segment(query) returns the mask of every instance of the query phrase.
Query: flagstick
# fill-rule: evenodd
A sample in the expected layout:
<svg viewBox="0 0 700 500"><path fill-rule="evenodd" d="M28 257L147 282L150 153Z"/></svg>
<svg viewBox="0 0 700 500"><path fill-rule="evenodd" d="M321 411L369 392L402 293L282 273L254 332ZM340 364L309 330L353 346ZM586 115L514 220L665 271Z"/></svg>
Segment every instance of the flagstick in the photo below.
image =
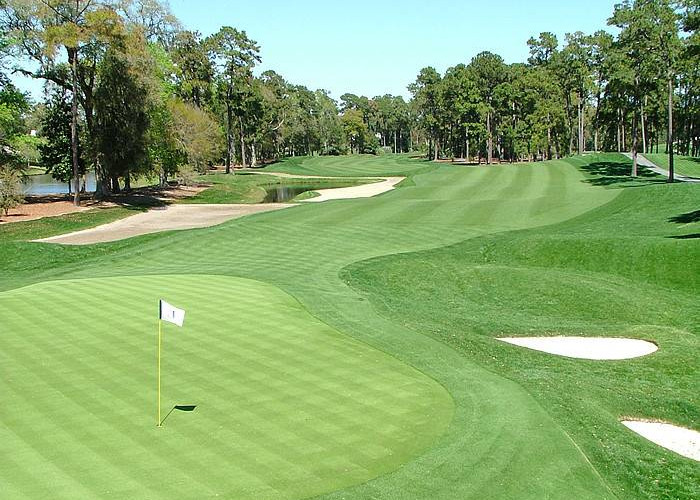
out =
<svg viewBox="0 0 700 500"><path fill-rule="evenodd" d="M157 386L157 426L161 428L161 349L162 327L162 320L159 319L158 326L158 358L157 363L158 367Z"/></svg>

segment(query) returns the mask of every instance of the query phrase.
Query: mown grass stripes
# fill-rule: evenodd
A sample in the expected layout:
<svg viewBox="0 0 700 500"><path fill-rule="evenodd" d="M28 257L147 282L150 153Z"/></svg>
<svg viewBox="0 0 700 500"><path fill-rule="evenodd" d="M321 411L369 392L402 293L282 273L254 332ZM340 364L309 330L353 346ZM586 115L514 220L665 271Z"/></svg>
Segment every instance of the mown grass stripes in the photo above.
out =
<svg viewBox="0 0 700 500"><path fill-rule="evenodd" d="M638 491L629 487L640 479L634 460L641 444L609 423L618 416L594 397L582 404L573 388L561 397L549 394L558 377L566 387L581 387L591 380L599 385L596 394L614 390L617 375L662 373L672 387L694 386L674 370L675 362L689 364L695 350L692 322L656 325L653 334L673 350L659 353L647 364L599 366L554 361L501 346L495 354L484 347L490 338L468 337L475 325L459 306L462 291L451 293L463 267L471 267L473 259L488 266L483 275L494 274L499 265L525 268L519 281L537 283L541 274L530 269L528 260L555 268L563 279L577 280L580 275L599 286L611 274L609 292L645 283L644 294L658 293L655 282L675 291L683 281L689 301L694 289L680 274L654 278L642 270L654 267L653 259L618 268L605 254L619 233L608 221L623 225L631 213L640 216L631 223L645 231L644 210L661 190L643 200L644 189L606 189L578 169L596 163L604 164L626 161L614 154L597 157L526 165L473 168L434 166L402 157L318 159L298 159L272 167L302 174L364 176L408 173L412 180L403 187L373 199L336 201L237 220L213 228L141 237L130 241L78 249L51 249L53 264L31 269L26 260L45 245L17 244L18 252L10 270L0 265L0 287L7 290L25 284L55 278L97 278L123 275L125 284L138 276L195 274L241 276L273 284L296 297L308 311L334 329L387 353L431 376L450 393L455 405L450 427L419 455L386 465L381 476L365 482L360 469L335 457L324 446L323 434L308 434L308 453L302 462L316 467L315 477L328 479L328 498L584 498L638 498ZM283 373L269 359L271 346L260 344L261 361L245 372L216 360L219 355L227 359L242 354L228 348L231 338L214 337L222 351L208 352L204 345L191 348L198 369L182 371L214 396L230 393L264 406L269 420L278 419L288 395L265 399L262 392L291 390L280 383L251 394L207 378L207 368L224 370L222 379L252 377L251 383L272 384L247 373ZM649 445L644 453L661 484L643 490L648 498L666 498L664 488L681 498L687 493L688 468ZM205 457L208 462L226 454L225 444L244 434L241 446L252 454L267 424L250 421L250 427L213 426L217 443ZM301 498L305 493L289 483L261 484L250 480L248 489L236 491L237 498ZM361 292L348 287L339 273L359 261L395 254L383 266L369 268ZM455 252L454 272L444 272L452 261L433 258L431 267L393 265L416 252L446 247ZM392 314L387 311L401 301L403 282L422 290L429 298L416 304L414 314ZM341 365L324 366L331 375L316 383L342 398L344 381L360 377ZM328 445L358 448L358 462L380 456L388 447L375 442L345 442L348 433ZM366 401L380 401L382 372L366 369L360 376ZM177 414L178 432L190 442L206 439L207 428L191 429L191 415ZM695 229L665 222L674 212L663 216L654 245L668 236L691 234ZM377 431L395 432L395 415L390 412L367 412ZM243 292L226 296L226 302L254 312L263 306ZM661 413L684 402L661 390L650 400ZM327 399L314 399L309 412L288 412L295 419L311 418L326 406L326 420L332 421ZM250 479L251 471L224 459L219 468ZM261 458L296 440L294 436L257 449ZM439 324L434 332L421 326L415 315L425 312ZM574 317L570 324L620 325L602 318L592 323L585 314ZM541 320L514 308L539 329L562 324ZM505 319L501 316L475 323L484 328L500 328ZM669 239L665 247L680 255L679 247L693 241ZM483 287L483 300L464 304L488 305L492 287ZM428 427L432 416L425 408L414 415L416 426L427 415ZM204 471L184 459L184 468L197 476ZM212 470L212 485L232 479ZM296 385L306 383L302 372L290 372ZM625 326L629 335L642 335L637 324ZM521 287L523 302L538 298ZM183 477L183 496L194 487ZM559 244L557 260L546 249ZM297 469L274 464L287 475ZM546 226L559 224L561 230L548 233ZM692 415L694 403L686 402L686 415ZM524 238L500 237L522 231ZM642 243L636 255L651 251ZM618 446L612 455L607 447L611 441ZM306 346L323 353L328 347ZM249 349L243 359L258 351Z"/></svg>
<svg viewBox="0 0 700 500"><path fill-rule="evenodd" d="M0 464L0 477L4 478L17 468L43 472L44 481L61 485L52 498L99 498L114 495L132 498L177 497L198 498L213 496L272 498L316 494L365 480L392 469L421 450L442 433L452 416L452 399L439 385L406 365L338 333L309 316L294 300L268 285L247 280L209 276L144 277L48 282L0 294L0 307L15 314L3 314L3 334L11 348L2 367L10 376L0 382L5 396L3 442L12 442L14 462ZM155 335L157 298L163 295L188 311L185 329L165 325L164 416L174 404L198 404L194 414L171 413L162 429L155 429ZM44 494L20 480L18 498L36 498ZM35 316L28 312L49 302L59 306L53 314ZM91 313L74 317L70 303L84 303Z"/></svg>

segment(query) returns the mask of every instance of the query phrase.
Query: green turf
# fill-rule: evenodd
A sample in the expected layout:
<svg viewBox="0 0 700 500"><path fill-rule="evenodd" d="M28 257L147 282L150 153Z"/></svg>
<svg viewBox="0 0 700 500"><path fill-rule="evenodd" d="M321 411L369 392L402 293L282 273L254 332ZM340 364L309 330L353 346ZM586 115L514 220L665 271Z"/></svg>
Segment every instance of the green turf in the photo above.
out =
<svg viewBox="0 0 700 500"><path fill-rule="evenodd" d="M683 175L700 178L700 158L688 156L676 155L674 157L674 169L676 173ZM652 162L664 169L668 169L669 165L668 154L645 154L644 156Z"/></svg>
<svg viewBox="0 0 700 500"><path fill-rule="evenodd" d="M294 299L267 284L227 277L193 275L48 282L0 294L0 308L3 313L3 347L13 353L3 360L3 429L0 433L4 448L14 450L0 465L6 498L199 498L257 498L304 497L363 481L391 470L412 457L442 433L453 415L451 396L437 383L397 360L341 334L309 315ZM174 405L197 405L195 412L172 411L160 429L155 428L156 395L154 372L157 302L161 295L188 311L183 329L166 323L163 362L163 418ZM75 316L69 304L89 302L91 312ZM51 304L51 316L30 313Z"/></svg>
<svg viewBox="0 0 700 500"><path fill-rule="evenodd" d="M326 157L317 156L311 157L296 157L263 168L265 172L278 172L302 175L322 175L342 177L347 176L353 177L358 176L399 176L427 171L433 168L429 163L422 161L411 161L407 155L390 155L379 157L371 155L354 155L356 156Z"/></svg>
<svg viewBox="0 0 700 500"><path fill-rule="evenodd" d="M53 251L53 262L41 269L22 264L21 255L30 260L50 246L18 243L18 260L10 270L0 265L0 287L12 293L17 287L54 279L103 277L196 274L238 276L273 284L296 298L312 315L334 329L389 354L435 380L449 392L455 408L451 422L437 440L391 472L352 486L326 478L328 489L337 489L323 498L624 499L694 498L698 481L697 465L643 441L615 422L622 413L642 408L697 428L698 402L691 390L699 384L687 365L698 357L695 275L697 186L667 185L653 175L632 181L627 176L629 161L618 155L603 155L529 165L473 168L431 165L404 157L299 159L273 167L303 174L365 176L402 173L413 176L401 188L372 199L333 201L240 219L212 228L147 236L86 249L62 248ZM560 359L497 344L490 337L500 330L515 333L519 322L534 331L627 334L658 339L663 348L658 355L630 362L605 364ZM140 468L109 462L109 451L98 442L93 449L101 472L125 481L148 481ZM414 311L395 312L406 305L407 286L425 301L414 303ZM1 352L5 360L21 359L22 341ZM216 488L227 469L208 459ZM21 398L45 397L57 403L64 395L26 391ZM13 422L43 452L41 435ZM92 294L81 312L99 310L100 294ZM206 294L208 278L194 276L192 288ZM289 476L292 466L274 468L274 476ZM225 302L231 308L246 294L243 290ZM634 379L639 387L629 391L619 381ZM60 459L47 455L47 467L60 467ZM161 494L150 491L151 498L173 497L171 488ZM28 480L13 483L16 489L35 487ZM106 343L120 343L115 328ZM665 312L657 302L677 303ZM420 261L433 252L442 260ZM183 490L194 487L188 479L180 485ZM252 491L236 498L259 498ZM255 301L250 310L267 310ZM536 306L552 308L540 315ZM279 493L280 498L304 496ZM266 313L252 316L262 322Z"/></svg>

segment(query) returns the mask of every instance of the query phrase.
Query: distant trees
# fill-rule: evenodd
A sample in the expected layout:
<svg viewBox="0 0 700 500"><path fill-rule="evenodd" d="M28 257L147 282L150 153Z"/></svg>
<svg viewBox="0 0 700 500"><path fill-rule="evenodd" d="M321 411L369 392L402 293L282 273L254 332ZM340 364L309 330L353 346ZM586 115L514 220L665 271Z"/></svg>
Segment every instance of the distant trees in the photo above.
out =
<svg viewBox="0 0 700 500"><path fill-rule="evenodd" d="M73 187L70 182L73 177L73 171L71 143L72 134L71 127L71 107L70 98L64 89L56 88L49 97L41 124L41 129L44 140L43 144L39 147L41 157L40 164L55 180L69 184L68 185L71 194ZM85 174L85 162L83 152L79 142L79 175Z"/></svg>
<svg viewBox="0 0 700 500"><path fill-rule="evenodd" d="M78 128L79 122L78 106L82 106L88 131L92 133L94 122L94 95L98 62L107 44L123 33L121 19L110 4L97 0L58 0L50 2L39 0L7 0L0 9L0 26L13 42L13 48L20 57L30 60L31 64L17 70L28 76L46 80L71 92L71 146L75 204L80 205ZM64 51L67 63L58 58L60 49Z"/></svg>
<svg viewBox="0 0 700 500"><path fill-rule="evenodd" d="M111 192L120 192L119 178L125 179L125 189L129 191L131 176L144 166L147 155L147 131L150 124L147 99L148 91L131 66L125 53L113 46L108 49L100 63L99 72L99 84L95 93L96 124L94 130L94 145L97 156L97 169L106 193L107 182L111 182Z"/></svg>
<svg viewBox="0 0 700 500"><path fill-rule="evenodd" d="M217 99L224 111L227 141L226 158L226 173L231 172L232 159L234 158L234 132L237 128L240 142L240 156L242 164L246 164L246 144L248 129L247 124L250 113L250 106L254 98L252 87L253 79L252 70L256 63L260 61L259 48L256 42L248 38L245 32L229 27L222 27L220 31L207 39L205 43L209 51L211 59L218 71L216 77Z"/></svg>
<svg viewBox="0 0 700 500"><path fill-rule="evenodd" d="M426 146L431 157L484 155L488 164L493 154L501 160L551 158L588 150L610 149L632 151L634 160L632 175L636 175L636 151L648 152L664 143L670 159L672 181L674 151L698 155L698 110L699 44L697 32L700 16L697 0L625 0L615 8L608 23L620 29L617 37L601 30L589 35L579 32L567 34L562 47L553 33L545 32L528 40L530 55L527 64L505 64L498 55L487 52L479 54L467 65L456 65L440 75L432 67L421 70L413 84L409 85L421 130L426 138Z"/></svg>
<svg viewBox="0 0 700 500"><path fill-rule="evenodd" d="M562 44L552 32L543 32L527 41L530 52L527 62L506 64L498 54L485 51L440 73L432 67L423 68L408 87L412 100L392 95L370 97L346 93L337 101L327 92L296 85L270 69L256 76L255 68L260 62L260 47L241 30L229 26L204 39L197 31L185 31L164 2L155 0L6 0L0 3L0 53L9 55L15 71L44 81L47 93L41 139L29 138L24 116L32 110L25 97L2 80L0 107L0 159L7 165L41 145L42 163L57 179L72 181L77 203L80 177L87 171L96 172L99 194L107 195L139 176L158 176L162 184L184 172L203 171L211 164L222 162L230 173L235 165L250 166L288 156L421 151L431 158L458 157L487 162L550 159L594 149L633 151L635 175L637 153L664 147L669 154L673 179L673 153L700 154L700 42L698 31L700 16L697 0L625 0L616 6L608 23L618 29L615 36L605 31L567 34Z"/></svg>

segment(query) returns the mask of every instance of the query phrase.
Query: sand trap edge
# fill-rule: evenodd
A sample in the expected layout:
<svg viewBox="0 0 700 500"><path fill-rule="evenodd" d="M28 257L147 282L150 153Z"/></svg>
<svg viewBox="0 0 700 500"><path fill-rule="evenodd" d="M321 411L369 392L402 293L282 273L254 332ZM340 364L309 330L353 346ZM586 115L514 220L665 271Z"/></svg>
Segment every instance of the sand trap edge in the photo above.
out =
<svg viewBox="0 0 700 500"><path fill-rule="evenodd" d="M684 457L700 462L700 432L666 422L660 421L627 418L623 418L621 422L625 427L651 442L666 449L674 452Z"/></svg>
<svg viewBox="0 0 700 500"><path fill-rule="evenodd" d="M660 348L653 341L627 338L607 337L561 337L519 337L497 338L498 340L509 344L555 355L579 359L608 361L634 359L652 354Z"/></svg>

